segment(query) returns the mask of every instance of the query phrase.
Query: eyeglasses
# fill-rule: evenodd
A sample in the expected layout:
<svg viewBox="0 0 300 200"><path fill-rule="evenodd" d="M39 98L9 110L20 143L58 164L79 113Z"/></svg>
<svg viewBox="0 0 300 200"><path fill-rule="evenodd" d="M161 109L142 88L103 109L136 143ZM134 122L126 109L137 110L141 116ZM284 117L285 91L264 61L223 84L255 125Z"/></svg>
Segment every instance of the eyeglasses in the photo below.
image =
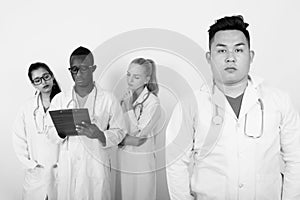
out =
<svg viewBox="0 0 300 200"><path fill-rule="evenodd" d="M67 69L73 74L77 74L79 70L83 73L88 71L90 67L93 67L91 66L73 66Z"/></svg>
<svg viewBox="0 0 300 200"><path fill-rule="evenodd" d="M47 81L51 79L52 77L52 75L48 73L46 73L41 76L43 77L38 77L32 80L32 83L35 85L40 85L42 83L42 79L45 81Z"/></svg>

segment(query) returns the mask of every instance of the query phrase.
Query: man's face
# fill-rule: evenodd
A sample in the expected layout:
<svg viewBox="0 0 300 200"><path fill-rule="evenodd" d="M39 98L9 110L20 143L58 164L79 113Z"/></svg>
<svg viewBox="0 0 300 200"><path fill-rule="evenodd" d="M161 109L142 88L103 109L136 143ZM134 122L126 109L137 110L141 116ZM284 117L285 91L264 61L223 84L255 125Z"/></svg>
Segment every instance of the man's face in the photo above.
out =
<svg viewBox="0 0 300 200"><path fill-rule="evenodd" d="M71 74L76 86L85 87L93 83L93 73L96 67L97 66L93 66L93 64L90 59L83 56L73 56L70 63L70 68L72 69L76 69L77 66L77 72L77 73L71 72ZM76 72L76 70L74 70L75 72Z"/></svg>
<svg viewBox="0 0 300 200"><path fill-rule="evenodd" d="M211 66L212 71L214 78L215 82L221 83L228 86L237 84L243 81L247 80L248 74L250 68L250 64L252 61L254 56L254 52L249 50L249 46L247 40L245 36L242 31L236 30L225 30L223 31L218 31L215 35L211 44L211 51L206 53L206 57L208 62Z"/></svg>

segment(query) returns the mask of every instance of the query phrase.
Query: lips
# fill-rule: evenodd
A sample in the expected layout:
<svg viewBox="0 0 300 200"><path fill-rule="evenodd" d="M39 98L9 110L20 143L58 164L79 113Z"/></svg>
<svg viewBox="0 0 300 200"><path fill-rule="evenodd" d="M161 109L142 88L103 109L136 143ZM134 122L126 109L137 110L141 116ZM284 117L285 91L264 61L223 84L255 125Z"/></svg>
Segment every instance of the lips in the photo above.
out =
<svg viewBox="0 0 300 200"><path fill-rule="evenodd" d="M49 88L49 85L45 85L44 87L43 85L43 89L45 89Z"/></svg>
<svg viewBox="0 0 300 200"><path fill-rule="evenodd" d="M83 80L81 79L76 79L76 82L83 82Z"/></svg>
<svg viewBox="0 0 300 200"><path fill-rule="evenodd" d="M230 72L236 71L238 69L236 67L230 66L231 67L227 67L223 70Z"/></svg>

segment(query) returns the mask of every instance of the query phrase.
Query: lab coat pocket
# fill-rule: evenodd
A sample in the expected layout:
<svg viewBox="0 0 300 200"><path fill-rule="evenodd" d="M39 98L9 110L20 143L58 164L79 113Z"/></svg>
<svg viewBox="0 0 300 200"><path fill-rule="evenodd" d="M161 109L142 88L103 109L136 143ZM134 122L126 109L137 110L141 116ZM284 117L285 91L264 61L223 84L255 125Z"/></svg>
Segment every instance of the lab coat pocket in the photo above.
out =
<svg viewBox="0 0 300 200"><path fill-rule="evenodd" d="M278 175L274 174L265 174L263 175L257 175L256 178L256 199L271 200L280 200L281 198L281 176L279 173Z"/></svg>
<svg viewBox="0 0 300 200"><path fill-rule="evenodd" d="M24 186L26 188L39 187L43 185L44 183L44 169L40 167L35 167L34 169L30 169L26 171L25 177L25 181Z"/></svg>
<svg viewBox="0 0 300 200"><path fill-rule="evenodd" d="M226 198L226 177L223 175L219 173L208 168L206 168L195 166L194 171L191 178L191 190L195 193L197 198L196 199L206 200L210 200L214 199L219 200L225 200Z"/></svg>

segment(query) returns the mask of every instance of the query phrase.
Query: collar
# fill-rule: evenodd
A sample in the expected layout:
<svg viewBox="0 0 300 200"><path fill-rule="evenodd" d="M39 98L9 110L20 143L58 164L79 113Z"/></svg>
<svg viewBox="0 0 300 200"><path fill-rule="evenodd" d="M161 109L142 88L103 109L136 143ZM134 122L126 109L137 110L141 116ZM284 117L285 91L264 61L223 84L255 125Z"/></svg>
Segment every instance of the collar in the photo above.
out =
<svg viewBox="0 0 300 200"><path fill-rule="evenodd" d="M248 75L248 84L245 90L241 109L240 114L245 114L253 105L253 104L257 103L260 96L259 86L263 83L263 79L259 77L251 75ZM211 95L211 99L213 103L217 105L219 107L225 109L226 103L227 101L225 96L223 92L213 84L213 81L210 81L209 83L202 85L200 90L206 92Z"/></svg>
<svg viewBox="0 0 300 200"><path fill-rule="evenodd" d="M261 99L261 94L260 87L263 82L263 79L258 77L251 76L248 81L248 85L244 93L243 101L242 104L240 112L240 116L242 116L249 112L249 110L259 102L258 100Z"/></svg>
<svg viewBox="0 0 300 200"><path fill-rule="evenodd" d="M72 86L69 90L65 92L65 98L67 101L66 106L69 108L74 108L78 106L78 103L75 90L75 85L72 85ZM88 96L87 99L88 102L89 97L92 95L93 98L96 94L96 92L98 97L100 91L99 90L99 85L94 82L94 87L91 92L86 96ZM73 102L72 104L69 102ZM74 106L71 106L72 105Z"/></svg>
<svg viewBox="0 0 300 200"><path fill-rule="evenodd" d="M41 94L39 90L36 95L35 93L34 99L35 99L34 103L36 108L38 108L39 111L43 106L42 105L42 101L40 97Z"/></svg>
<svg viewBox="0 0 300 200"><path fill-rule="evenodd" d="M147 96L148 94L149 96L149 89L148 91L147 87L145 87L142 92L138 97L133 104L134 105L135 105L142 102Z"/></svg>
<svg viewBox="0 0 300 200"><path fill-rule="evenodd" d="M72 85L71 89L68 90L66 94L67 99L68 98L72 98L71 99L75 97L76 96L75 85L76 84ZM90 96L92 94L93 96L97 89L97 92L100 92L98 91L100 87L99 86L98 84L94 82L94 86L92 90L87 96Z"/></svg>

